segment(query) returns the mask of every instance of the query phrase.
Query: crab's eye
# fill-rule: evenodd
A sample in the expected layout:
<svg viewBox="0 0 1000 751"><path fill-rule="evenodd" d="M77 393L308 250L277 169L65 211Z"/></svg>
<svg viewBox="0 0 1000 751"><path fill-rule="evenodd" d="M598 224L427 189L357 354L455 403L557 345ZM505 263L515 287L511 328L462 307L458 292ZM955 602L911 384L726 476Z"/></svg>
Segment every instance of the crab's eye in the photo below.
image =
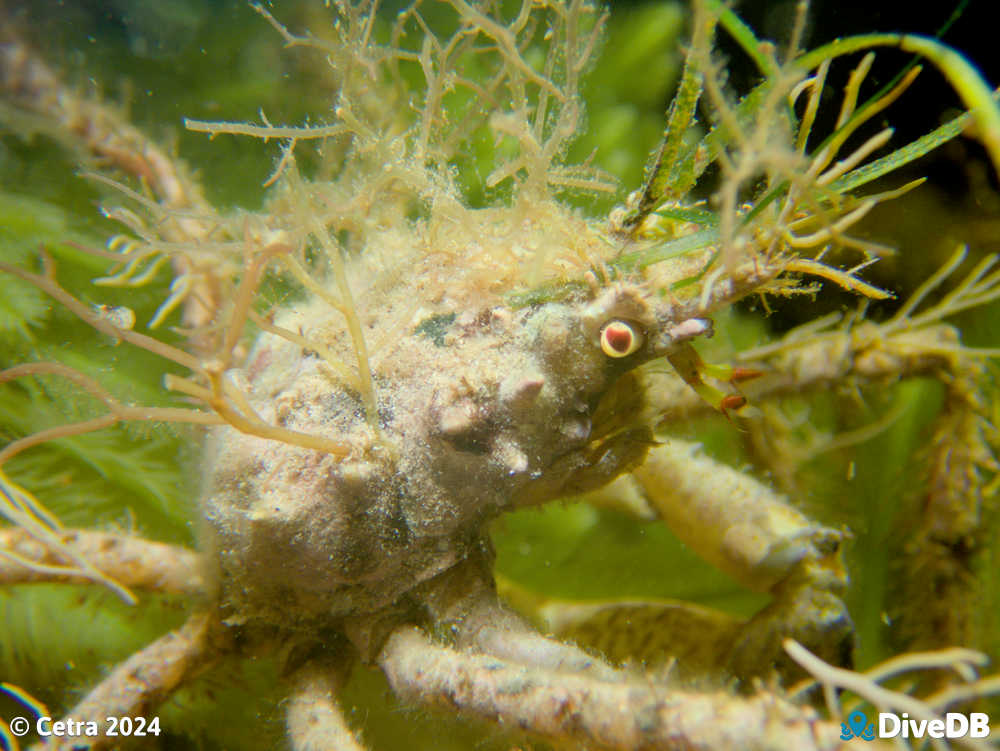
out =
<svg viewBox="0 0 1000 751"><path fill-rule="evenodd" d="M642 346L644 340L641 332L631 324L620 320L612 320L605 324L601 331L600 341L603 352L610 357L617 358L625 357L633 353Z"/></svg>

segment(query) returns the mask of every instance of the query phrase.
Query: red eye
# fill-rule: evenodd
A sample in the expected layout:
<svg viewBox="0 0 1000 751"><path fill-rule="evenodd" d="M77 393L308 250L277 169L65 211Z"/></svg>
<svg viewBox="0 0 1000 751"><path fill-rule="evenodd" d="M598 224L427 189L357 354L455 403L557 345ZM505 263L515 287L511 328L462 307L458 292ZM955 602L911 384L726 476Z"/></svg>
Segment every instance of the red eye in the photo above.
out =
<svg viewBox="0 0 1000 751"><path fill-rule="evenodd" d="M610 357L620 358L630 355L642 346L643 340L642 334L628 323L618 320L613 320L604 325L601 331L601 347L604 353Z"/></svg>

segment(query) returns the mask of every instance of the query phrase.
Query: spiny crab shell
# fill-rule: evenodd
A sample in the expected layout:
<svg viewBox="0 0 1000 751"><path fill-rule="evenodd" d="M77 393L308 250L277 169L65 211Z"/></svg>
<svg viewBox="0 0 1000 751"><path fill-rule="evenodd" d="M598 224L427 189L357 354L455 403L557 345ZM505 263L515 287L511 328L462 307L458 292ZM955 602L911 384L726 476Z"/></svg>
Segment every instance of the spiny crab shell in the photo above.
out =
<svg viewBox="0 0 1000 751"><path fill-rule="evenodd" d="M318 355L274 334L262 334L238 374L254 411L267 421L294 430L347 442L358 449L345 458L249 436L226 426L215 430L204 513L218 561L224 607L233 623L257 622L291 628L384 610L421 583L445 571L485 545L483 524L502 511L601 486L641 461L652 439L647 424L612 430L600 415L602 402L624 373L705 330L707 325L672 321L670 304L632 283L617 283L602 290L575 293L569 298L515 308L499 300L456 316L445 295L432 313L400 334L374 369L379 433L370 427L360 396L340 383ZM334 351L345 352L350 345L341 323L320 300L283 310L274 322ZM609 357L601 348L601 329L610 321L623 321L634 327L644 343L626 357ZM421 276L410 276L410 283L388 297L397 301L420 294ZM384 327L387 316L370 315L369 328Z"/></svg>

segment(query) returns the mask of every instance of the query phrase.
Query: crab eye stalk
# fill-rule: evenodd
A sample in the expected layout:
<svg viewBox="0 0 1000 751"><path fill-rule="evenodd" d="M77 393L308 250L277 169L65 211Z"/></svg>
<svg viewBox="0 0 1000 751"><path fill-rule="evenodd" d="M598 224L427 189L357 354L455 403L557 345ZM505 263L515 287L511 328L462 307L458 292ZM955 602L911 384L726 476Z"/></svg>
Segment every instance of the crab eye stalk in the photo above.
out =
<svg viewBox="0 0 1000 751"><path fill-rule="evenodd" d="M617 358L625 357L633 353L642 346L644 339L643 334L635 326L620 320L612 320L605 324L601 331L600 342L603 352L610 357Z"/></svg>

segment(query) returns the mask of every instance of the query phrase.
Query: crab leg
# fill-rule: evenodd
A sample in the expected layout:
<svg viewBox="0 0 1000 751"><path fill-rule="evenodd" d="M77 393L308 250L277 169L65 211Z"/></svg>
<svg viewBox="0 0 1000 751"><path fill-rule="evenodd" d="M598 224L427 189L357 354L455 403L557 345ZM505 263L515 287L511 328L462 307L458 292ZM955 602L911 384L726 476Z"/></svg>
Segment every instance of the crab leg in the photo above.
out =
<svg viewBox="0 0 1000 751"><path fill-rule="evenodd" d="M996 424L990 417L990 405L977 385L983 381L985 367L979 363L965 363L947 383L945 402L928 442L926 490L922 496L908 501L903 511L915 520L911 530L894 543L893 575L897 583L890 595L897 627L893 635L910 649L931 649L952 644L980 646L989 627L989 608L982 608L983 575L989 572L991 541L987 524L990 500L996 491L999 466L994 454L998 440Z"/></svg>
<svg viewBox="0 0 1000 751"><path fill-rule="evenodd" d="M819 539L839 538L838 533L818 527L767 487L751 477L724 466L699 453L695 445L672 439L650 452L644 464L632 472L646 497L679 538L706 560L755 591L767 592L787 575L790 569L807 555L815 555Z"/></svg>
<svg viewBox="0 0 1000 751"><path fill-rule="evenodd" d="M189 206L208 207L200 190L186 179L183 172L163 150L153 144L140 131L99 102L82 97L65 87L58 77L26 43L9 36L0 41L0 87L20 105L50 121L53 129L76 136L85 148L125 172L145 181L164 204L175 207Z"/></svg>
<svg viewBox="0 0 1000 751"><path fill-rule="evenodd" d="M67 713L67 717L77 722L94 722L100 730L107 730L106 717L146 717L179 687L192 680L214 664L226 650L217 622L209 613L197 613L178 629L159 638L121 663L78 704ZM75 737L53 738L51 744L36 747L34 751L96 751L115 747L122 739L103 735L96 737Z"/></svg>
<svg viewBox="0 0 1000 751"><path fill-rule="evenodd" d="M680 539L710 563L753 590L772 594L775 600L751 620L747 632L734 643L729 659L730 668L739 677L750 677L785 661L780 638L791 635L837 662L850 662L854 629L841 598L848 583L840 555L841 532L812 523L781 496L753 478L700 454L694 445L673 439L651 451L643 465L632 473L645 497Z"/></svg>
<svg viewBox="0 0 1000 751"><path fill-rule="evenodd" d="M803 751L840 748L839 731L833 724L821 722L811 709L796 707L768 693L742 699L727 692L701 693L675 691L615 670L616 680L598 680L565 672L527 667L510 661L441 646L419 630L410 626L393 632L378 659L394 691L403 698L463 712L562 739L616 749L659 749L710 748L714 749L795 748Z"/></svg>
<svg viewBox="0 0 1000 751"><path fill-rule="evenodd" d="M365 751L365 747L358 739L346 721L338 702L337 694L347 677L347 671L343 665L332 666L325 663L310 662L296 672L292 679L294 687L286 708L286 724L291 746L294 751Z"/></svg>
<svg viewBox="0 0 1000 751"><path fill-rule="evenodd" d="M456 647L466 648L514 663L552 671L569 671L602 680L617 680L617 671L575 646L543 636L522 616L504 605L497 596L495 583L485 561L472 558L429 583L422 593L422 600L434 622L447 625Z"/></svg>
<svg viewBox="0 0 1000 751"><path fill-rule="evenodd" d="M750 404L792 393L802 393L853 378L862 382L881 383L890 378L903 378L935 374L947 369L956 358L965 354L979 356L993 353L963 348L958 342L955 330L948 325L939 324L915 331L884 331L886 325L866 324L857 331L829 331L812 338L796 339L794 331L776 344L741 354L739 359L761 375L742 388ZM720 405L696 393L671 373L650 372L643 375L648 381L649 398L662 424L717 411Z"/></svg>
<svg viewBox="0 0 1000 751"><path fill-rule="evenodd" d="M85 530L69 530L62 534L61 541L104 575L125 587L170 594L194 596L203 595L207 586L203 575L200 555L184 548L125 535ZM86 583L94 581L77 568L68 567L63 557L21 528L0 528L0 586L51 581Z"/></svg>
<svg viewBox="0 0 1000 751"><path fill-rule="evenodd" d="M197 183L190 179L185 169L139 130L123 119L111 108L93 99L82 97L67 87L30 46L7 33L0 40L0 90L21 107L40 116L52 131L73 136L84 149L147 185L165 211L176 213L175 221L163 224L165 239L180 241L204 239L214 229L210 218L214 213ZM197 268L188 255L174 255L172 260L176 277L191 279L190 288L185 297L184 324L193 328L207 325L213 318L221 300L218 282L209 268Z"/></svg>
<svg viewBox="0 0 1000 751"><path fill-rule="evenodd" d="M985 258L937 304L916 312L928 295L950 278L966 257L966 250L960 247L949 261L911 296L891 320L878 324L863 320L861 312L845 318L838 315L828 316L794 329L779 341L739 354L744 367L722 368L703 364L694 349L680 348L671 354L671 364L697 395L669 376L647 372L647 391L652 394L650 406L658 411L663 422L684 418L693 413L738 406L735 401L725 404L726 396L702 383L705 375L733 382L754 379L746 392L751 403L771 396L794 393L855 379L878 383L891 379L953 371L961 358L1000 357L999 348L973 348L962 346L957 330L944 322L949 316L1000 298L1000 276L995 255Z"/></svg>
<svg viewBox="0 0 1000 751"><path fill-rule="evenodd" d="M617 677L615 671L600 660L576 647L545 636L536 631L522 618L496 602L494 607L483 608L483 614L490 613L489 623L476 628L468 641L471 648L484 654L517 664L554 672L569 672L603 680L612 680Z"/></svg>

